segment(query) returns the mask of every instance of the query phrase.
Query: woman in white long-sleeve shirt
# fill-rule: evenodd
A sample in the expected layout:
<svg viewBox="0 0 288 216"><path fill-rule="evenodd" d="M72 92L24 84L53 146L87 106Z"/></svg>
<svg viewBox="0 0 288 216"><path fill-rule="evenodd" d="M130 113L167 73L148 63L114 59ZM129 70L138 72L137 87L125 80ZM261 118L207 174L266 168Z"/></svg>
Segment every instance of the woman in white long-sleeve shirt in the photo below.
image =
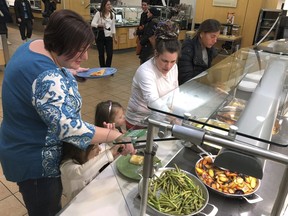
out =
<svg viewBox="0 0 288 216"><path fill-rule="evenodd" d="M141 122L145 117L149 116L151 112L148 108L147 105L168 93L178 87L178 72L177 61L180 51L181 45L178 39L179 28L176 24L168 20L164 22L159 22L155 31L155 36L156 40L154 57L142 64L137 70L133 78L131 94L126 112L126 125L127 129L133 127L133 129L147 126ZM164 110L169 108L164 100L159 106Z"/></svg>
<svg viewBox="0 0 288 216"><path fill-rule="evenodd" d="M111 67L113 54L113 39L116 44L117 42L115 23L115 15L112 13L111 8L111 2L108 0L103 0L100 7L100 11L96 12L91 23L91 26L98 29L97 37L96 39L96 43L99 55L99 61L100 67ZM105 58L105 50L107 55L106 57L106 61Z"/></svg>

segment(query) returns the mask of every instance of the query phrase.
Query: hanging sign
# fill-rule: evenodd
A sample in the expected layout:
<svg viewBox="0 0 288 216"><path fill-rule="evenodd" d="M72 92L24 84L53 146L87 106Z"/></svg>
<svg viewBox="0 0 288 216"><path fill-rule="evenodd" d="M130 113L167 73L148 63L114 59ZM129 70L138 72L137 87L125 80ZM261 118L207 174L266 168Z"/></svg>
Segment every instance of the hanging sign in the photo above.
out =
<svg viewBox="0 0 288 216"><path fill-rule="evenodd" d="M213 6L229 7L237 7L237 0L213 0Z"/></svg>

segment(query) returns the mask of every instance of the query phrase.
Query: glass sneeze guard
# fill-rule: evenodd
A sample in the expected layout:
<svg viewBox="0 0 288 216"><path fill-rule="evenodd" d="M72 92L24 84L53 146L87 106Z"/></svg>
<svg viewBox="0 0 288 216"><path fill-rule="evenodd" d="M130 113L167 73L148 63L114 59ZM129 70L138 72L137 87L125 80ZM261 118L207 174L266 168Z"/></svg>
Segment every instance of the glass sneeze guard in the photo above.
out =
<svg viewBox="0 0 288 216"><path fill-rule="evenodd" d="M190 113L189 123L193 126L220 130L224 134L229 132L229 127L232 125L238 126L237 134L247 138L281 146L288 146L288 141L287 136L282 132L286 130L287 94L287 63L288 57L283 55L274 54L248 48L242 48L198 76L185 83L166 95L148 105L151 110L183 119L185 113ZM164 103L170 109L162 109ZM273 134L272 139L269 134ZM268 136L263 133L266 132Z"/></svg>

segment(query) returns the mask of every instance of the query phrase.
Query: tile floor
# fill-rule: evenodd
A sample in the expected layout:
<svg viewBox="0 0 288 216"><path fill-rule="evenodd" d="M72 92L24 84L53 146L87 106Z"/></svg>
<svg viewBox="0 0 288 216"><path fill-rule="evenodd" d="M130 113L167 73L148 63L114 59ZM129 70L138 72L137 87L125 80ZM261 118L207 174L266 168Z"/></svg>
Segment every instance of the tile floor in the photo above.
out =
<svg viewBox="0 0 288 216"><path fill-rule="evenodd" d="M83 107L82 111L83 119L93 124L96 104L101 101L109 100L114 100L120 102L124 108L127 106L128 100L130 95L131 81L135 71L139 64L139 60L135 53L133 48L128 50L120 51L114 51L112 66L118 69L117 73L112 77L100 79L89 80L83 83L79 83L79 89L83 99ZM18 186L14 183L6 181L0 165L0 216L17 216L28 215L25 206L24 206L22 197L18 190ZM8 30L9 36L9 40L12 44L8 46L10 55L10 57L13 53L22 42L18 29L14 26L9 26ZM92 47L89 51L89 60L83 64L83 67L98 67L98 53L95 47ZM2 108L1 92L2 88L2 83L4 72L4 66L0 66L0 123L3 117ZM42 38L42 32L34 31L33 34L32 39L38 38ZM65 199L63 199L63 205L65 205Z"/></svg>

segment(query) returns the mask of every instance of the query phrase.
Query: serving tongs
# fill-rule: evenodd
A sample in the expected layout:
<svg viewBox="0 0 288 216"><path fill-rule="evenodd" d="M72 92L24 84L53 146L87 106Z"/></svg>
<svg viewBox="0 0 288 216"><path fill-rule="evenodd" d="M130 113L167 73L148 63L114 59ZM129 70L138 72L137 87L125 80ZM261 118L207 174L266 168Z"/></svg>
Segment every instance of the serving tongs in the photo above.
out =
<svg viewBox="0 0 288 216"><path fill-rule="evenodd" d="M214 164L215 157L214 159L213 154L207 151L199 145L197 145L193 143L189 142L189 147L186 142L185 146L193 150L194 151L196 151L192 148L195 147L193 148L197 147L196 148L201 151L199 152L201 153L197 152L200 157L202 157L202 155L205 155L211 158L211 159Z"/></svg>

